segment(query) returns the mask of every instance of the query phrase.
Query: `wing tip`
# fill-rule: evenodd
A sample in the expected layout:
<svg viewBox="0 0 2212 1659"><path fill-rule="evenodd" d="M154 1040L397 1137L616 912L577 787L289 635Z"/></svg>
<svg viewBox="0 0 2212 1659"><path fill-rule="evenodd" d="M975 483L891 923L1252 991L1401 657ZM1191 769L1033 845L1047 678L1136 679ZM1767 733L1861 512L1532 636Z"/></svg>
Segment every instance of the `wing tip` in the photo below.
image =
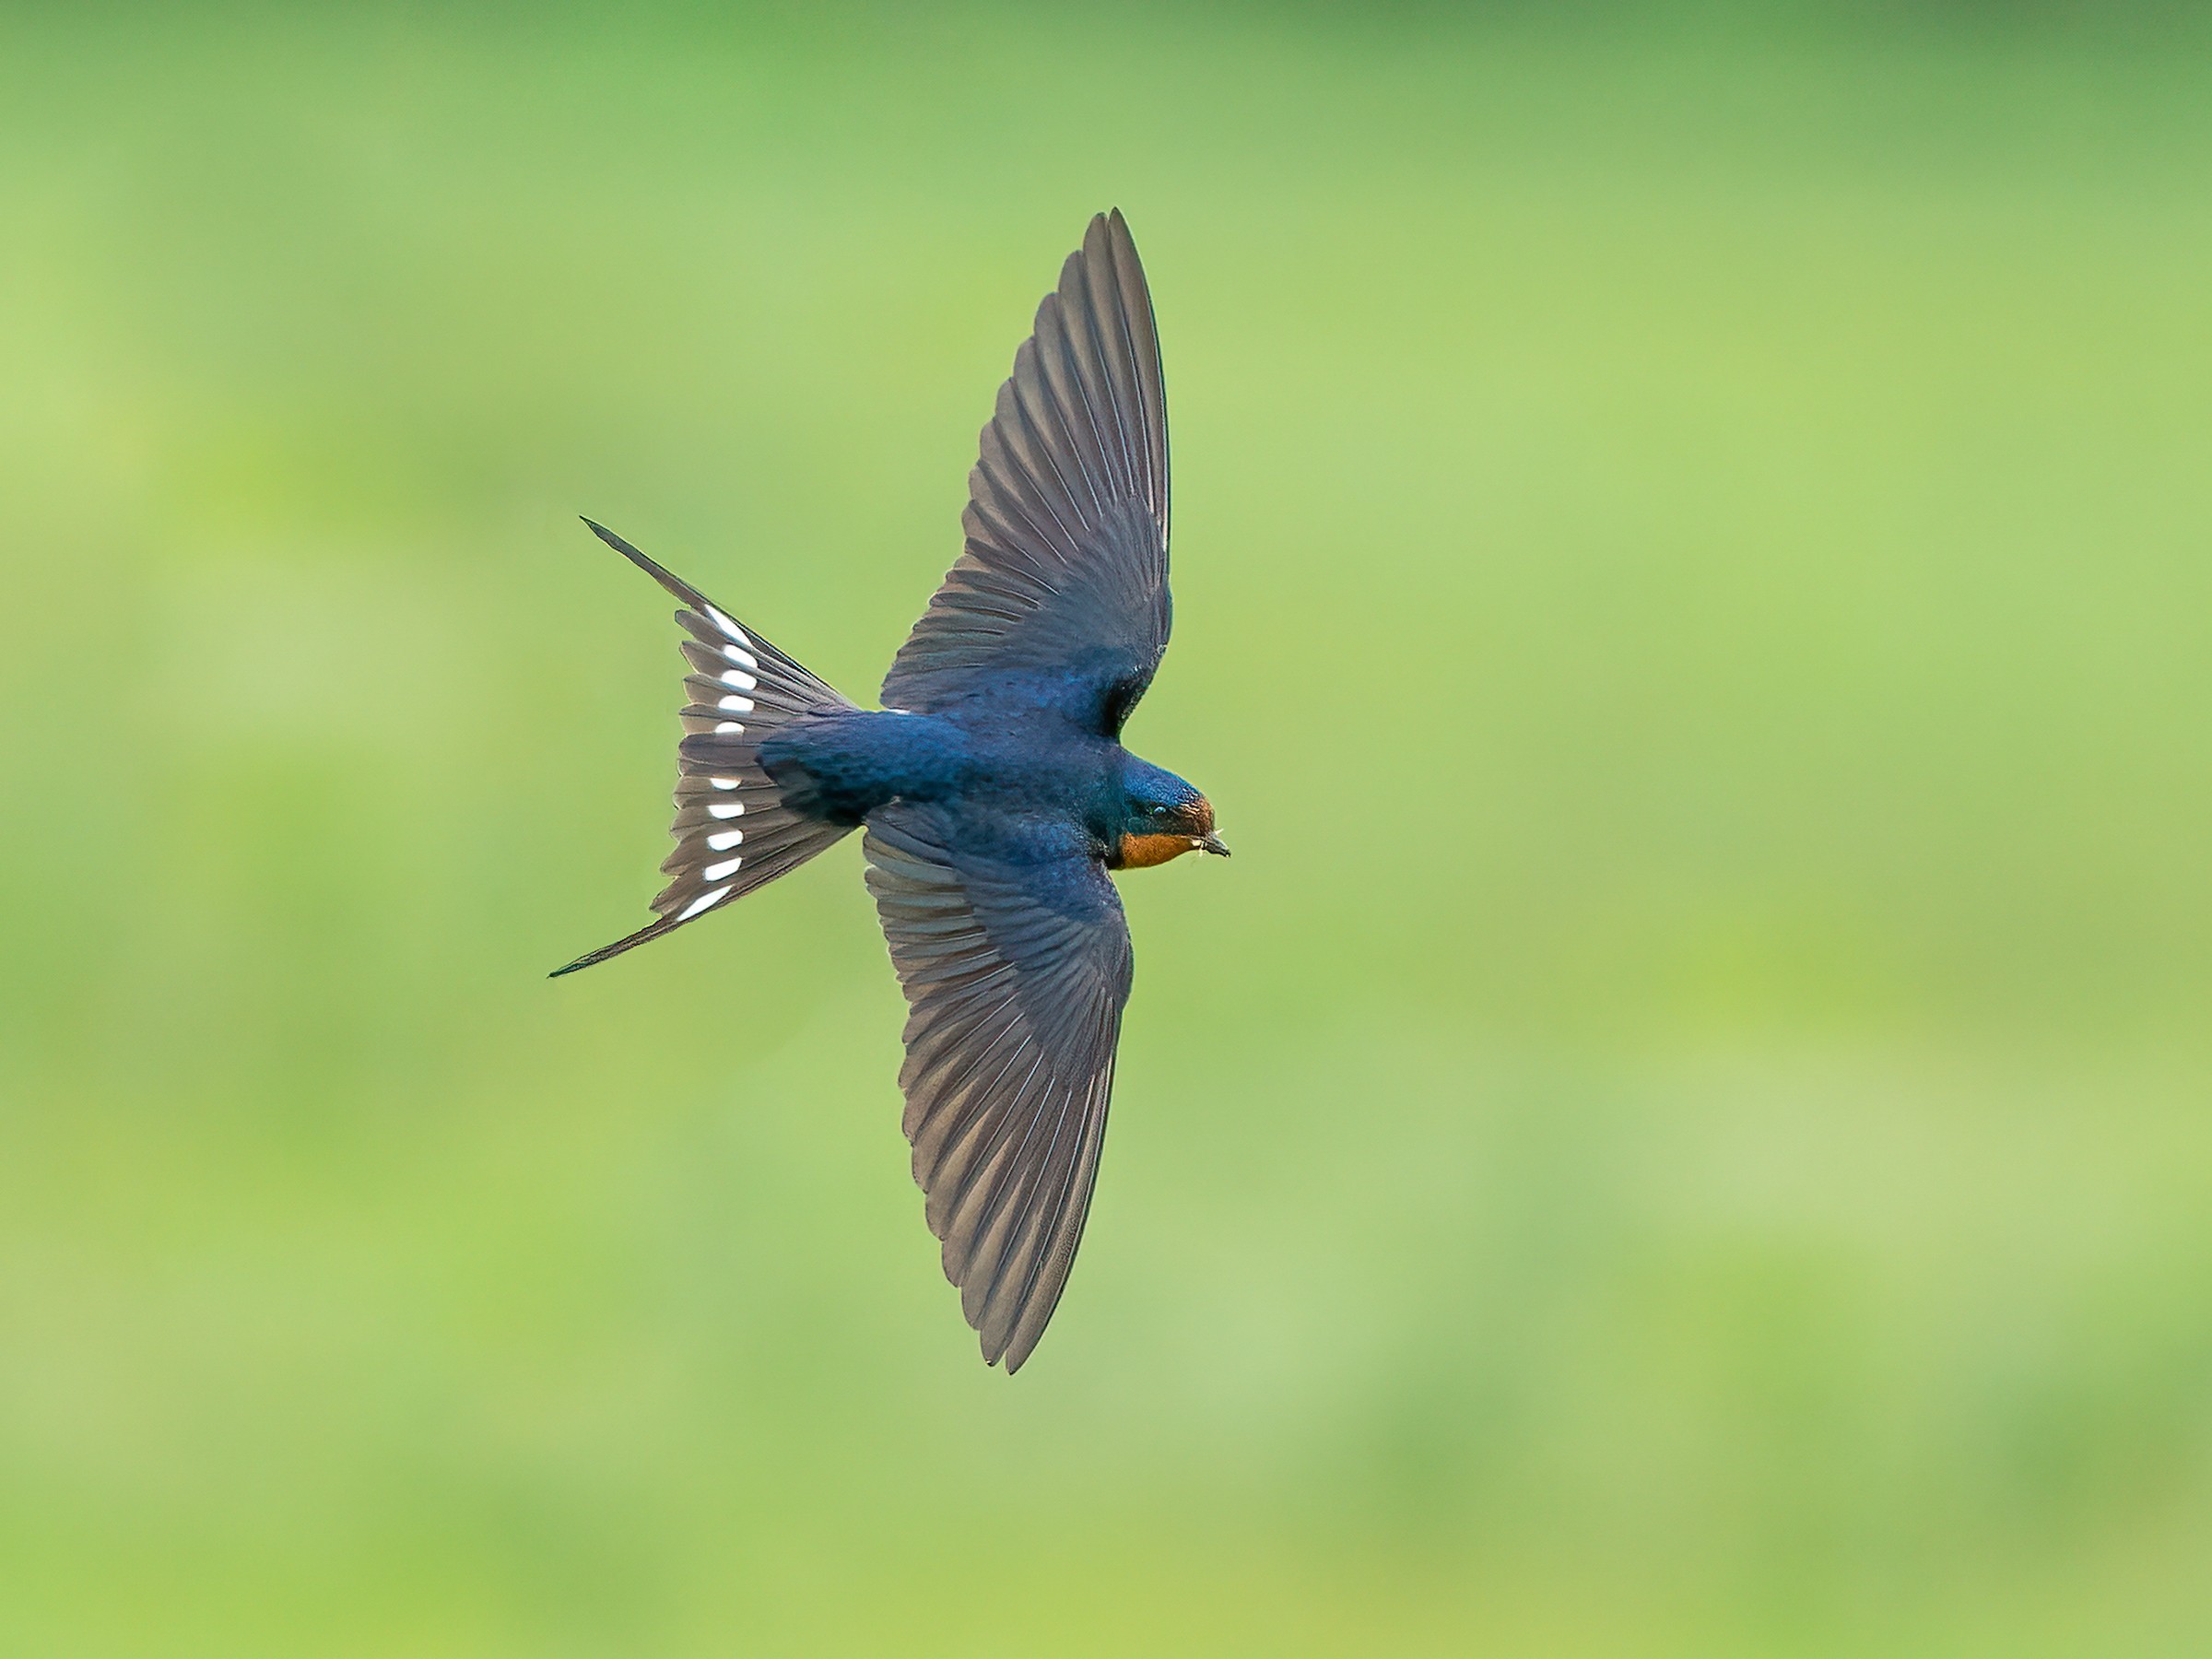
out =
<svg viewBox="0 0 2212 1659"><path fill-rule="evenodd" d="M1009 1377L1018 1371L1030 1358L1036 1345L1033 1341L1026 1347L1018 1346L1014 1340L1014 1333L1010 1332L994 1345L989 1335L978 1326L977 1330L980 1351L987 1367L1003 1370Z"/></svg>
<svg viewBox="0 0 2212 1659"><path fill-rule="evenodd" d="M1134 259L1135 253L1133 232L1122 209L1117 205L1094 217L1092 225L1118 253L1124 252Z"/></svg>
<svg viewBox="0 0 2212 1659"><path fill-rule="evenodd" d="M1056 1310L1066 1280L1064 1274L1060 1285L1052 1288L1040 1316L1033 1292L1017 1312L1012 1327L994 1350L986 1337L980 1344L987 1366L1002 1367L1009 1377L1021 1370L1035 1353Z"/></svg>

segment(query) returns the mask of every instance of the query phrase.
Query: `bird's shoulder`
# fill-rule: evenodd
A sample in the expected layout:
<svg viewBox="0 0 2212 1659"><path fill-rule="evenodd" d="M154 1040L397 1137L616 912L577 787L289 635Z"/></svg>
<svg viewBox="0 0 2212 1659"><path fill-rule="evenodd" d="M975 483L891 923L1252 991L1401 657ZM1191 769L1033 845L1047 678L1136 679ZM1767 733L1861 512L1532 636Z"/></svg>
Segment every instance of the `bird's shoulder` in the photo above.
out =
<svg viewBox="0 0 2212 1659"><path fill-rule="evenodd" d="M1086 776L1104 776L1116 771L1121 746L1087 729L1058 708L1007 701L969 701L935 717L957 733L961 751L981 766L1013 775L1079 773Z"/></svg>

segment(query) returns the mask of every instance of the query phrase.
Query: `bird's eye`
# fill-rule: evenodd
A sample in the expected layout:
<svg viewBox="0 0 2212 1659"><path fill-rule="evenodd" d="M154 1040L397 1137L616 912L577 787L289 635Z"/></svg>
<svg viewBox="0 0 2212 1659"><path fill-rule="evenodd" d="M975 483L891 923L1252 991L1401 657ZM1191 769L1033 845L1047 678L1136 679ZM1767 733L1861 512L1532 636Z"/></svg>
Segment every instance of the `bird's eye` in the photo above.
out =
<svg viewBox="0 0 2212 1659"><path fill-rule="evenodd" d="M1170 807L1162 804L1153 804L1148 808L1149 815L1156 819L1165 819L1170 814Z"/></svg>

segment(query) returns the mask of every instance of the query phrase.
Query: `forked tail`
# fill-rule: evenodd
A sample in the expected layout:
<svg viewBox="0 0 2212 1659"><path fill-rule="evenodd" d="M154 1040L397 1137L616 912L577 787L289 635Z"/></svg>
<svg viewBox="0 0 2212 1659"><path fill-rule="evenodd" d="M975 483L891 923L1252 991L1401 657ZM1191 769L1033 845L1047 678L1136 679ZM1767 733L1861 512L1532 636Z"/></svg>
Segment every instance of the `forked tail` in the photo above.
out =
<svg viewBox="0 0 2212 1659"><path fill-rule="evenodd" d="M853 711L855 705L644 554L587 518L593 532L684 603L676 618L688 635L680 647L689 665L672 833L679 844L660 867L671 879L653 902L656 921L554 971L556 976L591 966L669 932L785 874L836 842L850 828L792 811L758 759L760 743L793 723Z"/></svg>

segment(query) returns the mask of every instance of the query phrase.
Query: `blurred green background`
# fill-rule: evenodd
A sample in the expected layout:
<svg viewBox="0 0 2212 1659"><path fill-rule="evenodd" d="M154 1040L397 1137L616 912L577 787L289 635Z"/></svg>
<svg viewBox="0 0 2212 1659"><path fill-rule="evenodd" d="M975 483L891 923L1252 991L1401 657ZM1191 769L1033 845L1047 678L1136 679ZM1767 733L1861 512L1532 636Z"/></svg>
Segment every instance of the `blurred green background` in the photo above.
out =
<svg viewBox="0 0 2212 1659"><path fill-rule="evenodd" d="M2212 1647L2212 29L2171 9L1444 9L16 10L0 22L0 1649L27 1655L1419 1654L2165 1654ZM1155 279L1175 418L1178 639L1130 739L1212 794L1239 857L1128 879L1140 963L1099 1205L1055 1328L1021 1377L984 1371L937 1267L897 1127L898 997L851 843L724 918L574 981L545 971L641 923L663 851L679 668L668 603L574 522L603 518L862 698L951 559L977 427L1058 261L1104 205L1127 210Z"/></svg>

